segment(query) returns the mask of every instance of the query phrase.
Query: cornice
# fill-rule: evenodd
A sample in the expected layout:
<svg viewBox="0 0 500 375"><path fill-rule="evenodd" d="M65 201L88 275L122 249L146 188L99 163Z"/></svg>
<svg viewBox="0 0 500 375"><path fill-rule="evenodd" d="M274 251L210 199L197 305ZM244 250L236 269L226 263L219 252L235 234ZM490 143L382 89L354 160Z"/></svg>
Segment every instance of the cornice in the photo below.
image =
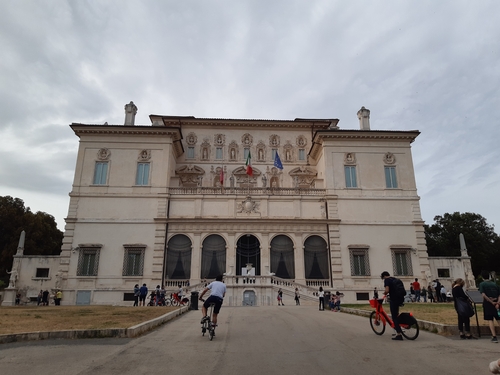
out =
<svg viewBox="0 0 500 375"><path fill-rule="evenodd" d="M316 160L322 148L324 141L329 140L354 140L361 141L365 140L369 141L374 140L405 141L412 143L421 132L417 130L403 131L391 130L393 131L385 130L350 130L337 129L333 130L318 130L315 134L312 141L313 143L309 155Z"/></svg>
<svg viewBox="0 0 500 375"><path fill-rule="evenodd" d="M179 127L183 125L189 126L206 127L225 127L229 126L234 127L247 127L284 128L302 128L319 130L328 129L331 124L337 125L338 121L337 119L308 119L282 120L254 119L235 119L213 118L206 118L184 117L170 116L150 115L150 118L155 127L159 127L159 121L162 121L165 127L170 127L175 126Z"/></svg>
<svg viewBox="0 0 500 375"><path fill-rule="evenodd" d="M74 123L70 125L70 126L77 136L92 134L129 135L163 136L172 136L173 141L182 140L182 135L181 130L177 127L171 127L143 126L106 125L80 124Z"/></svg>

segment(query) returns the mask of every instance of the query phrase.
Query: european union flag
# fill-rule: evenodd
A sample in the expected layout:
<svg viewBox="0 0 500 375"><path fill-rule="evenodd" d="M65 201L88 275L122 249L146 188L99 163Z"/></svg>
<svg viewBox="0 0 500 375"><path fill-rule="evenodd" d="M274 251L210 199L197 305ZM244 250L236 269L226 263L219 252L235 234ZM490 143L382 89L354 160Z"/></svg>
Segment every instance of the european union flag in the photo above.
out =
<svg viewBox="0 0 500 375"><path fill-rule="evenodd" d="M274 166L280 169L283 169L283 166L278 153L277 151L275 155Z"/></svg>

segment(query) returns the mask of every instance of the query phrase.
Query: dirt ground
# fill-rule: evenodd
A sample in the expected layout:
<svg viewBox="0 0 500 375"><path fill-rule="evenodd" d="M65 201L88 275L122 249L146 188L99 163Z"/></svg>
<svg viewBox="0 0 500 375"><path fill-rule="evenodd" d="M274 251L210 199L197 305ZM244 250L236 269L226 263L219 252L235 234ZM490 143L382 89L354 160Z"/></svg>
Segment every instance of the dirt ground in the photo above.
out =
<svg viewBox="0 0 500 375"><path fill-rule="evenodd" d="M30 332L82 329L125 328L131 327L135 325L155 318L179 308L180 307L130 307L108 306L15 306L11 307L0 307L0 334L6 334Z"/></svg>

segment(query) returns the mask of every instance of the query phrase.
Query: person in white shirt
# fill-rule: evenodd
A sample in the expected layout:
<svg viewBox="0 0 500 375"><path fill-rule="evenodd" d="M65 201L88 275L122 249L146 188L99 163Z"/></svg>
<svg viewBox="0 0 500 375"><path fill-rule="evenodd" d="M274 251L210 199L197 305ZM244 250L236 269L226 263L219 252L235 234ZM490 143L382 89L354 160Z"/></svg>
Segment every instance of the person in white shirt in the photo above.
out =
<svg viewBox="0 0 500 375"><path fill-rule="evenodd" d="M217 275L216 280L209 284L202 292L199 297L200 301L208 290L211 290L211 294L204 303L202 307L202 316L201 325L208 319L207 314L207 310L211 303L215 303L214 307L212 321L212 325L215 326L217 325L217 318L221 308L226 291L226 285L222 282L223 278L223 275Z"/></svg>

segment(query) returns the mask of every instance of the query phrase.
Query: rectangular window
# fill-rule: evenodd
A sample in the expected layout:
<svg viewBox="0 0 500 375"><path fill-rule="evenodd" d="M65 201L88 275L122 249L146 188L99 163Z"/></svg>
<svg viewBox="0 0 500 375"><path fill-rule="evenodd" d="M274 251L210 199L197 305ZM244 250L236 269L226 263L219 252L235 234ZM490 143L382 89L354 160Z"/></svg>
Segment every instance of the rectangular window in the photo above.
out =
<svg viewBox="0 0 500 375"><path fill-rule="evenodd" d="M398 188L398 186L396 176L396 168L394 167L390 167L386 166L385 169L386 188Z"/></svg>
<svg viewBox="0 0 500 375"><path fill-rule="evenodd" d="M149 185L149 177L150 163L139 163L137 164L136 185Z"/></svg>
<svg viewBox="0 0 500 375"><path fill-rule="evenodd" d="M449 278L450 276L450 270L448 269L440 269L438 268L437 270L439 279L440 278Z"/></svg>
<svg viewBox="0 0 500 375"><path fill-rule="evenodd" d="M351 270L351 276L370 276L370 271L368 255L368 249L349 249L350 254Z"/></svg>
<svg viewBox="0 0 500 375"><path fill-rule="evenodd" d="M299 160L305 160L305 150L303 149L299 149Z"/></svg>
<svg viewBox="0 0 500 375"><path fill-rule="evenodd" d="M93 184L96 185L106 185L107 179L108 162L96 162L95 166L95 170Z"/></svg>
<svg viewBox="0 0 500 375"><path fill-rule="evenodd" d="M97 276L98 268L99 256L100 248L80 248L79 258L78 263L77 272L77 276Z"/></svg>
<svg viewBox="0 0 500 375"><path fill-rule="evenodd" d="M123 276L143 276L144 256L145 248L125 248L124 259L123 272Z"/></svg>
<svg viewBox="0 0 500 375"><path fill-rule="evenodd" d="M36 278L48 278L49 276L49 268L37 268L36 271Z"/></svg>
<svg viewBox="0 0 500 375"><path fill-rule="evenodd" d="M355 166L346 166L344 167L345 171L345 174L346 188L357 188L356 168Z"/></svg>
<svg viewBox="0 0 500 375"><path fill-rule="evenodd" d="M195 157L195 151L194 147L188 147L187 152L187 158L192 159Z"/></svg>
<svg viewBox="0 0 500 375"><path fill-rule="evenodd" d="M244 160L246 160L250 152L250 149L248 148L244 148Z"/></svg>
<svg viewBox="0 0 500 375"><path fill-rule="evenodd" d="M410 250L400 249L392 250L392 257L394 273L394 276L409 276L413 275L412 267Z"/></svg>
<svg viewBox="0 0 500 375"><path fill-rule="evenodd" d="M359 301L369 301L370 297L369 298L369 293L365 293L359 292L360 293L356 293L356 300Z"/></svg>
<svg viewBox="0 0 500 375"><path fill-rule="evenodd" d="M218 160L222 160L223 158L223 152L222 148L218 147L216 149L216 159Z"/></svg>

